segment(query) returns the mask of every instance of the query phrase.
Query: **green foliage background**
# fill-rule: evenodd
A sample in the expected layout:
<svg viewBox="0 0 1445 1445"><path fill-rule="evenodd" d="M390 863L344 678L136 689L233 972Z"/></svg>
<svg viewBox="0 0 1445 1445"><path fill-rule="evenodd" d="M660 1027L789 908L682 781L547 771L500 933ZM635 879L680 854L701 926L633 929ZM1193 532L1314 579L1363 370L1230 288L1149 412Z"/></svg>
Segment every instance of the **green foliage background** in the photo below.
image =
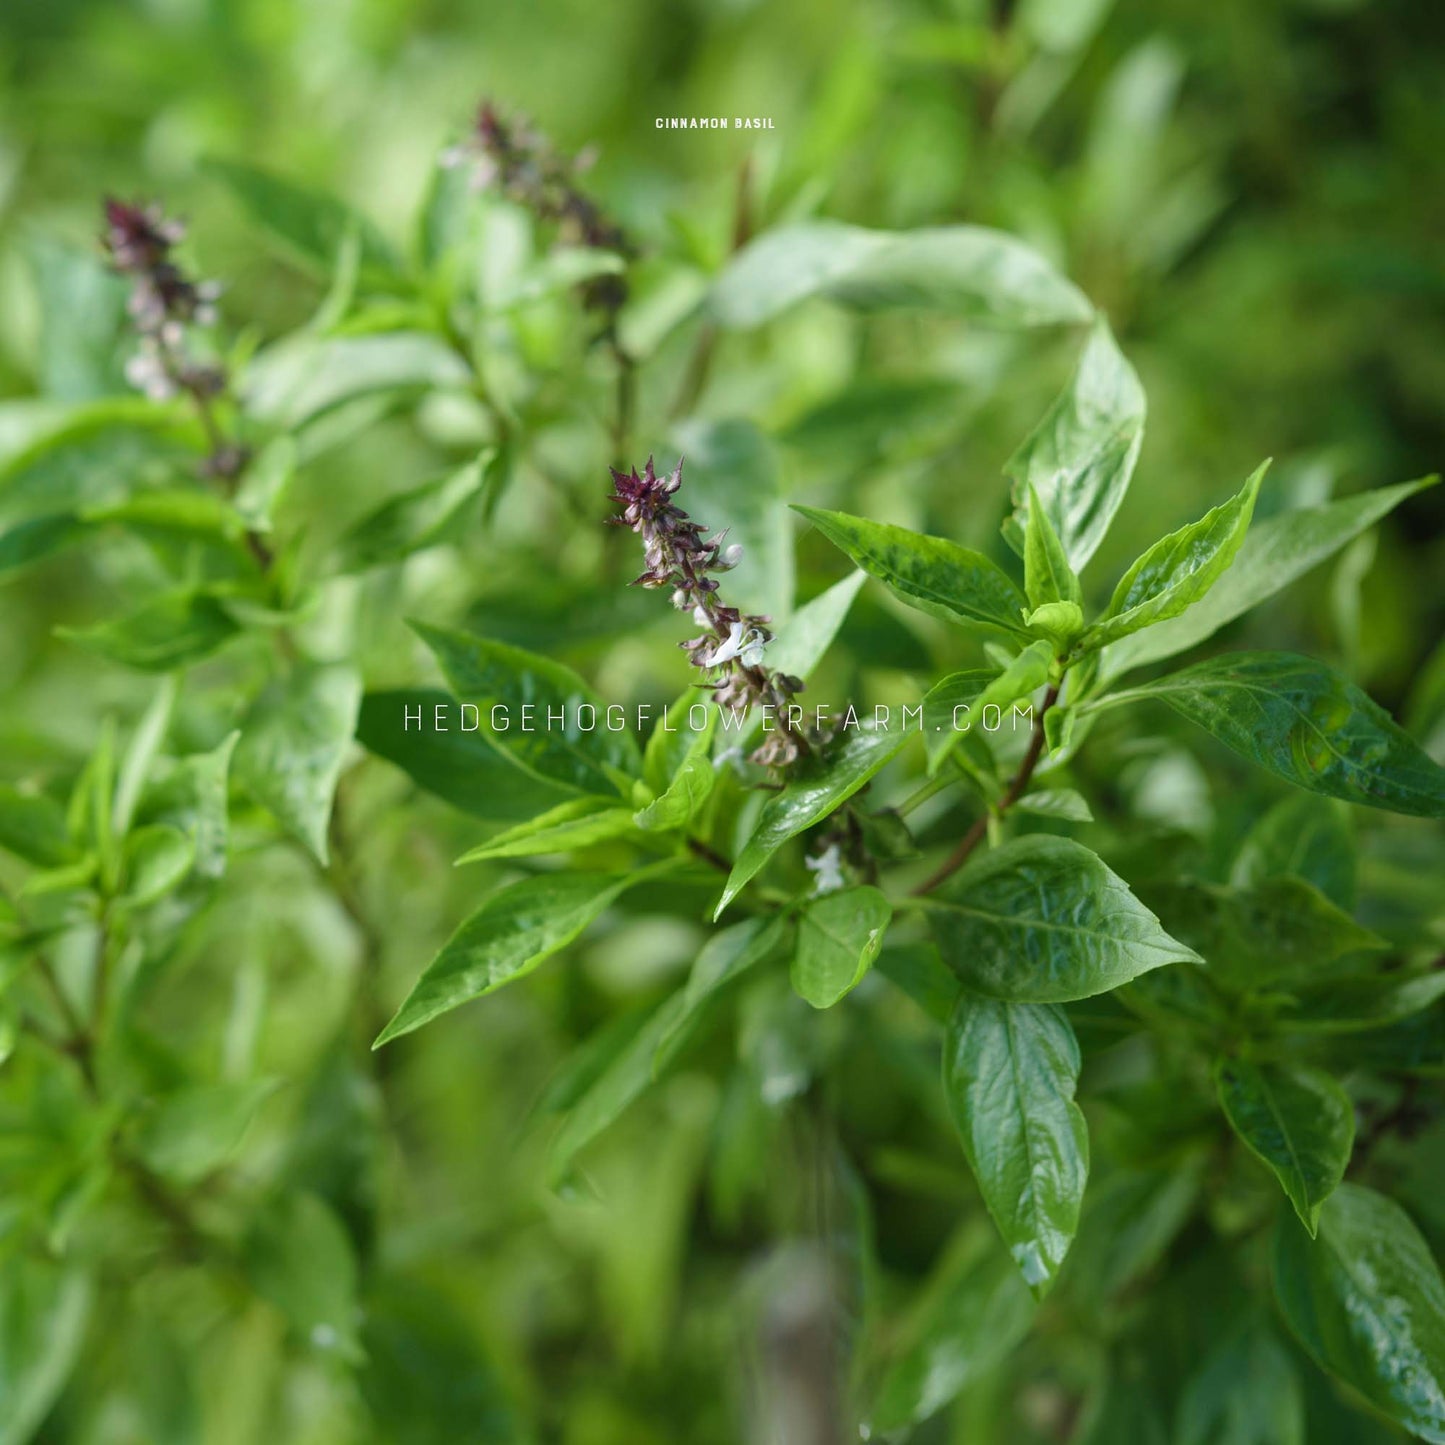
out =
<svg viewBox="0 0 1445 1445"><path fill-rule="evenodd" d="M954 538L1004 561L1005 462L1071 373L1078 332L993 332L920 311L860 317L817 303L717 340L705 385L690 397L699 299L744 230L820 215L886 230L971 221L1025 238L1104 311L1150 398L1135 484L1090 573L1093 587L1276 459L1257 517L1425 475L1445 459L1445 17L1429 3L823 3L468 5L395 0L120 3L9 0L0 21L0 469L63 409L125 392L124 289L98 265L99 196L158 196L189 220L188 260L226 284L219 333L274 431L327 414L275 516L289 575L323 580L291 634L302 656L359 667L375 724L387 690L438 685L434 662L405 619L462 627L566 661L610 698L661 703L687 683L676 614L624 586L637 562L631 536L603 531L605 467L616 455L614 366L522 216L493 207L470 260L494 286L541 286L470 338L512 434L431 354L368 398L346 354L327 372L312 345L404 326L367 287L338 287L242 206L211 161L239 160L344 198L410 257L440 149L461 134L480 95L528 113L563 149L601 148L585 183L640 244L623 336L642 358L628 458L695 459L699 517L741 477L776 471L785 498ZM781 974L745 998L678 1068L593 1140L558 1189L548 1163L557 1122L648 1008L682 980L705 939L711 881L645 883L536 975L374 1054L369 1045L427 962L509 864L451 860L554 799L491 772L425 786L360 745L346 752L322 865L235 787L226 877L164 896L129 935L101 1099L20 1024L56 1013L34 973L8 967L0 1119L0 1442L564 1441L571 1445L778 1438L787 1400L814 1420L829 1373L808 1355L823 1253L847 1260L842 1355L862 1379L920 1339L954 1342L960 1400L918 1427L919 1441L1389 1441L1400 1432L1313 1366L1269 1307L1267 1230L1281 1191L1226 1132L1212 1086L1162 1044L1108 1047L1131 1019L1115 1004L1071 1013L1087 1054L1080 1100L1095 1140L1084 1232L1034 1332L938 1090L938 1029L878 975L829 1012L797 1006ZM185 548L114 519L90 539L0 574L0 782L65 803L112 729L123 757L164 685L57 632L109 623L187 567ZM1320 656L1390 709L1438 760L1445 745L1445 499L1433 489L1239 623L1226 642ZM1072 777L1102 822L1110 866L1228 881L1242 838L1288 791L1158 710L1139 734L1106 713ZM1338 1062L1371 1144L1350 1175L1406 1208L1439 1259L1445 1242L1441 1003ZM978 652L866 586L809 694L900 703ZM1357 817L1358 919L1415 962L1442 945L1439 823ZM160 752L181 759L222 747L278 665L265 623L184 674ZM504 459L431 547L398 564L362 568L351 524L500 440ZM56 488L95 501L137 460L112 440L0 494L0 530L47 514ZM782 612L792 548L762 537L741 585ZM88 998L94 938L71 927L46 944L63 990ZM796 598L810 599L843 575L835 550L797 526ZM773 132L659 132L658 115L770 115ZM1345 1194L1335 1227L1348 1242L1379 1236L1378 1196ZM960 799L929 814L919 840L942 853L972 820ZM6 899L21 897L31 867L0 852ZM269 346L292 334L299 367L263 369Z"/></svg>

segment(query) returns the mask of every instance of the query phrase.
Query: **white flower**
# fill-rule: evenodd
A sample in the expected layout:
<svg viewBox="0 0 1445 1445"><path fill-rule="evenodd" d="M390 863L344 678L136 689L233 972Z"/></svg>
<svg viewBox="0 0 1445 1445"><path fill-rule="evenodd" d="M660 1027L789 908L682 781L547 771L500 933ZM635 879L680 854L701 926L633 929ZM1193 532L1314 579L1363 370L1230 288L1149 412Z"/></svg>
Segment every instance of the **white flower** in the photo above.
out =
<svg viewBox="0 0 1445 1445"><path fill-rule="evenodd" d="M720 642L701 660L700 665L706 667L718 667L737 658L746 666L755 667L762 665L764 655L764 638L759 629L752 627L745 629L740 621L731 624L728 638Z"/></svg>
<svg viewBox="0 0 1445 1445"><path fill-rule="evenodd" d="M818 858L805 858L805 866L816 875L813 893L820 895L840 890L846 886L846 880L842 871L842 861L839 845L833 842Z"/></svg>
<svg viewBox="0 0 1445 1445"><path fill-rule="evenodd" d="M693 619L696 625L705 628L711 626L711 620L705 608L700 604L694 607L692 614Z"/></svg>

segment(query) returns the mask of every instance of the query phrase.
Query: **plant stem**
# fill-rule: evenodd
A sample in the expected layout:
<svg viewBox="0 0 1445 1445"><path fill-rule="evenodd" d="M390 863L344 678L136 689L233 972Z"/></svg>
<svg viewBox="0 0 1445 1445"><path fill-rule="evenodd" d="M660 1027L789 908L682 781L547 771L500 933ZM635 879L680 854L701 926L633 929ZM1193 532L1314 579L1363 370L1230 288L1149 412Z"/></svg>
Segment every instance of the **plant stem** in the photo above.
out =
<svg viewBox="0 0 1445 1445"><path fill-rule="evenodd" d="M1059 684L1051 684L1035 721L1028 748L1020 766L1003 796L993 810L986 812L973 824L953 852L935 872L913 890L913 895L922 895L930 892L963 866L987 834L991 818L1001 818L1024 793L1042 756L1045 739L1044 724L1047 713L1058 699Z"/></svg>

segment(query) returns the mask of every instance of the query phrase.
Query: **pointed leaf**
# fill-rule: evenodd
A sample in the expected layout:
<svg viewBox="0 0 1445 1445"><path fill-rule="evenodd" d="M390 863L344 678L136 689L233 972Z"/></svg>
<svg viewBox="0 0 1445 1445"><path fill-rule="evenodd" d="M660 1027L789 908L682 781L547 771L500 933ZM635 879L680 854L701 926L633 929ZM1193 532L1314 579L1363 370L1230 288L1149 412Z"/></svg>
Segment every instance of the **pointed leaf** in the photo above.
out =
<svg viewBox="0 0 1445 1445"><path fill-rule="evenodd" d="M1083 604L1082 588L1046 509L1041 503L1033 483L1027 482L1029 505L1024 533L1025 590L1031 607L1038 609L1048 604L1065 603Z"/></svg>
<svg viewBox="0 0 1445 1445"><path fill-rule="evenodd" d="M1142 441L1147 403L1137 377L1117 347L1105 321L1098 320L1071 381L1039 425L1009 461L1004 472L1013 479L1014 513L1005 527L1005 535L1023 551L1029 510L1028 487L1037 493L1073 571L1081 571L1097 549L1125 495Z"/></svg>
<svg viewBox="0 0 1445 1445"><path fill-rule="evenodd" d="M485 469L493 453L488 451L457 471L387 501L347 529L336 542L332 566L340 573L360 572L402 560L417 551L446 540L449 526L481 488Z"/></svg>
<svg viewBox="0 0 1445 1445"><path fill-rule="evenodd" d="M450 686L462 703L477 706L481 731L502 754L535 777L573 791L616 797L619 774L634 778L641 772L641 759L634 739L627 727L609 728L607 707L576 673L563 665L520 648L416 622L414 629L435 655Z"/></svg>
<svg viewBox="0 0 1445 1445"><path fill-rule="evenodd" d="M808 519L860 567L889 586L906 603L943 620L1015 635L1026 633L1020 617L1026 601L1013 582L986 556L948 541L844 514L800 506L793 508Z"/></svg>
<svg viewBox="0 0 1445 1445"><path fill-rule="evenodd" d="M1288 1217L1282 1220L1275 1242L1274 1283L1279 1305L1294 1334L1320 1367L1362 1393L1370 1403L1416 1437L1430 1442L1445 1442L1445 1282L1427 1244L1407 1214L1396 1203L1367 1188L1349 1183L1341 1185L1320 1210L1318 1237L1314 1240Z"/></svg>
<svg viewBox="0 0 1445 1445"><path fill-rule="evenodd" d="M1138 696L1158 697L1241 756L1310 791L1369 806L1417 816L1445 817L1445 769L1432 759L1366 694L1316 661L1292 653L1228 653L1117 696L1118 700Z"/></svg>
<svg viewBox="0 0 1445 1445"><path fill-rule="evenodd" d="M908 742L905 731L861 729L845 734L841 745L819 772L798 778L763 806L751 835L736 861L713 917L717 918L736 895L784 843L833 812L873 777Z"/></svg>
<svg viewBox="0 0 1445 1445"><path fill-rule="evenodd" d="M1215 1080L1221 1106L1240 1140L1275 1173L1305 1228L1314 1236L1321 1205L1342 1180L1350 1156L1355 1132L1354 1108L1348 1096L1325 1071L1301 1065L1258 1064L1242 1059L1222 1059L1215 1066Z"/></svg>
<svg viewBox="0 0 1445 1445"><path fill-rule="evenodd" d="M1167 935L1157 919L1092 851L1069 839L1036 835L1015 839L971 863L940 888L926 917L944 960L970 988L991 997L1022 1002L1065 1002L1104 993L1151 969L1177 962L1201 962L1197 954Z"/></svg>
<svg viewBox="0 0 1445 1445"><path fill-rule="evenodd" d="M144 671L164 672L190 665L220 648L238 634L239 627L219 600L207 592L186 589L165 594L122 617L86 629L56 628L57 634L105 658Z"/></svg>
<svg viewBox="0 0 1445 1445"><path fill-rule="evenodd" d="M1025 1280L1039 1298L1049 1289L1077 1230L1089 1161L1087 1125L1074 1099L1081 1063L1078 1045L1065 1013L1055 1006L1003 1002L964 991L959 998L947 1027L943 1063L945 1095L967 1156L991 1214Z"/></svg>
<svg viewBox="0 0 1445 1445"><path fill-rule="evenodd" d="M1180 614L1204 596L1226 570L1242 544L1252 516L1257 494L1268 463L1252 474L1239 494L1197 521L1162 539L1138 558L1118 584L1105 616L1085 633L1082 646L1096 648Z"/></svg>
<svg viewBox="0 0 1445 1445"><path fill-rule="evenodd" d="M526 822L508 829L465 853L455 861L459 864L503 858L535 856L567 852L622 835L634 828L632 810L611 804L602 798L583 797L569 800Z"/></svg>

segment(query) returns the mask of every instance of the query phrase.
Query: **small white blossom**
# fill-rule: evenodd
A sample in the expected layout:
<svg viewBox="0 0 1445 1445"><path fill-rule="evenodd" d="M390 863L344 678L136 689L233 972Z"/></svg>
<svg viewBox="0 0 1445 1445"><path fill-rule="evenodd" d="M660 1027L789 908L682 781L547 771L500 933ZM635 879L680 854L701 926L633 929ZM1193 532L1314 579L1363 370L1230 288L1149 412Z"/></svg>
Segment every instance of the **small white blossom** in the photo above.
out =
<svg viewBox="0 0 1445 1445"><path fill-rule="evenodd" d="M820 895L837 891L846 887L846 880L842 871L842 860L839 845L834 843L815 858L810 857L805 859L805 866L816 875L813 893Z"/></svg>

